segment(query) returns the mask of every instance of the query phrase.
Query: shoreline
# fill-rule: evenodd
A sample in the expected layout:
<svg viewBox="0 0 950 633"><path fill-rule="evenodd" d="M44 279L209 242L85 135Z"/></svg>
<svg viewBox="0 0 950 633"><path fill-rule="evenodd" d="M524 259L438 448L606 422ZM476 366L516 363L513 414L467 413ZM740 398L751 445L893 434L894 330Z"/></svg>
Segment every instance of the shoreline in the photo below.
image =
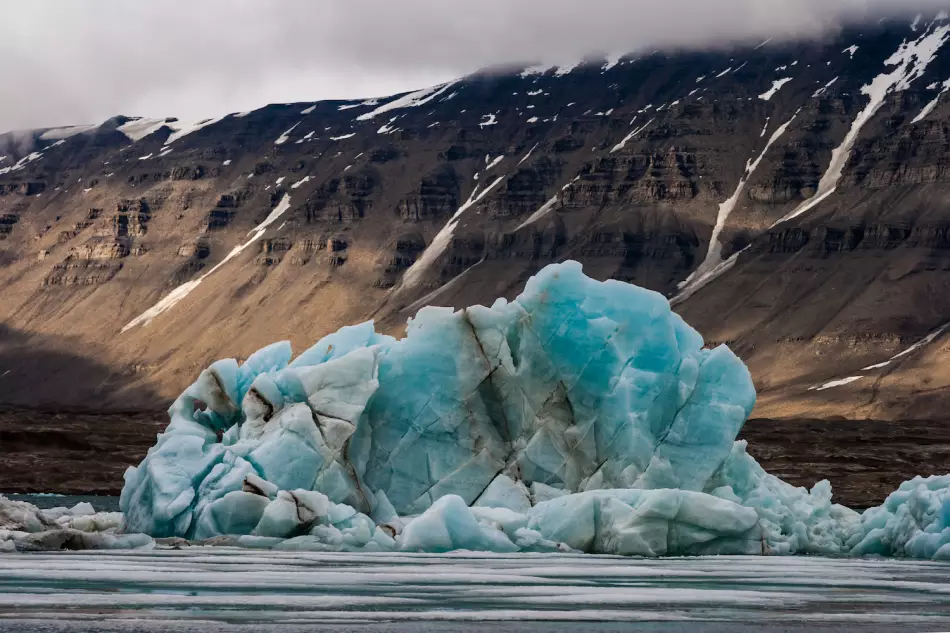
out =
<svg viewBox="0 0 950 633"><path fill-rule="evenodd" d="M878 505L902 482L913 477L943 474L950 459L950 424L929 420L894 421L787 419L749 419L738 438L749 441L748 451L769 472L797 486L810 487L824 478L832 483L835 501L857 510ZM150 411L126 412L82 412L27 410L0 407L0 491L12 494L50 493L80 496L117 496L123 487L123 471L141 461L169 420L165 412Z"/></svg>

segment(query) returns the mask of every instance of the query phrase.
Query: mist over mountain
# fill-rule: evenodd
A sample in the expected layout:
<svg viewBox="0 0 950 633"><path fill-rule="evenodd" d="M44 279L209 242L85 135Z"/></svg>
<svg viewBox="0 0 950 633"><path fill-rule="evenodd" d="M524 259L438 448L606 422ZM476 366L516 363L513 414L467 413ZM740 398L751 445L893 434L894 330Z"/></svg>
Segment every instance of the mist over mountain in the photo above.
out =
<svg viewBox="0 0 950 633"><path fill-rule="evenodd" d="M271 103L380 96L420 88L497 65L538 63L569 64L593 54L613 54L685 47L692 50L826 35L850 23L876 24L879 19L912 19L916 13L937 11L943 4L924 0L682 0L668 4L632 0L591 0L580 10L568 0L488 0L480 3L430 0L359 0L355 2L291 0L264 3L248 0L126 2L122 0L77 0L66 3L18 2L4 2L5 21L0 26L0 131L100 122L118 114L195 120L253 109Z"/></svg>

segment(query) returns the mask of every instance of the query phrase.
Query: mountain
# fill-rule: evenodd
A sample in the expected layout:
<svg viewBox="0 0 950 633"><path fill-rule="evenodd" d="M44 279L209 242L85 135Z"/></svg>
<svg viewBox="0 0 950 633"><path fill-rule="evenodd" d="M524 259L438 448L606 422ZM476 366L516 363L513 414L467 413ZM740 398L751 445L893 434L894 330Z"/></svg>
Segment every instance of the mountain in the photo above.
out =
<svg viewBox="0 0 950 633"><path fill-rule="evenodd" d="M950 327L950 77L950 19L938 18L846 28L831 38L696 52L654 52L564 67L484 72L447 84L383 99L276 105L195 124L117 117L103 124L0 135L0 322L0 403L8 407L80 408L94 411L160 409L217 357L242 357L274 340L289 339L298 351L340 326L372 318L395 335L423 304L460 307L518 295L528 277L550 262L578 259L592 277L623 280L662 292L710 344L727 343L747 362L761 396L755 416L772 418L939 419L950 402Z"/></svg>

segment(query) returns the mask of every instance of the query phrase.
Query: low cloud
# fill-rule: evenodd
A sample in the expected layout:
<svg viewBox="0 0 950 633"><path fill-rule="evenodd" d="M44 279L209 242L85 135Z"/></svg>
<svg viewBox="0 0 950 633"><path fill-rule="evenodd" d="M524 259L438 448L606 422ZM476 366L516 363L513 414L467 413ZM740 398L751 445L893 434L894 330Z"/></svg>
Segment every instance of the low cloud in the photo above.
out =
<svg viewBox="0 0 950 633"><path fill-rule="evenodd" d="M163 0L71 0L64 2L0 0L4 11L0 39L0 130L96 122L117 114L200 118L258 107L267 103L385 95L452 78L484 67L521 62L565 62L591 54L669 47L700 47L730 42L820 35L845 22L936 11L950 2L904 0L633 0Z"/></svg>

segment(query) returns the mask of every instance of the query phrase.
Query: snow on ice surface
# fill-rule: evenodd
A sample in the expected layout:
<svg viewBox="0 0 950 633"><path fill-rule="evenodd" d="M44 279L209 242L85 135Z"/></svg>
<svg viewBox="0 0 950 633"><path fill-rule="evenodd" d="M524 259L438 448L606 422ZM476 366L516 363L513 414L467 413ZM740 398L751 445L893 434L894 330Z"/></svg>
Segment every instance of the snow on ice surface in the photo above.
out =
<svg viewBox="0 0 950 633"><path fill-rule="evenodd" d="M678 303L688 298L717 277L716 271L723 272L722 245L719 239L726 222L738 203L748 181L753 175L769 150L784 134L799 114L800 109L785 123L775 131L761 152L755 160L749 159L744 173L733 195L719 206L717 221L714 227L706 257L700 265L685 281L680 284L680 291L674 301ZM763 136L768 125L766 122L766 127L763 131Z"/></svg>
<svg viewBox="0 0 950 633"><path fill-rule="evenodd" d="M219 263L206 273L196 279L185 283L175 288L160 301L124 326L120 332L124 333L140 325L147 325L157 317L171 309L192 292L206 279L233 259L261 237L269 226L274 222L290 208L290 196L286 194L278 205L267 218L248 233L249 239L237 246Z"/></svg>
<svg viewBox="0 0 950 633"><path fill-rule="evenodd" d="M380 115L397 109L412 108L427 104L444 93L459 82L455 81L444 84L428 88L405 95L380 106L370 112L364 114L357 117L356 121L368 121Z"/></svg>
<svg viewBox="0 0 950 633"><path fill-rule="evenodd" d="M285 143L289 140L289 136L293 130L297 128L300 124L300 122L297 122L289 129L280 135L274 142L275 145L281 145Z"/></svg>
<svg viewBox="0 0 950 633"><path fill-rule="evenodd" d="M760 100L768 101L786 84L793 80L791 77L787 77L774 81L772 87L766 92L758 96Z"/></svg>
<svg viewBox="0 0 950 633"><path fill-rule="evenodd" d="M910 42L905 41L885 62L885 66L894 66L893 70L880 74L869 84L863 87L861 92L870 98L869 102L856 118L841 145L834 150L828 168L820 181L815 195L779 220L774 226L797 217L807 212L834 193L848 159L861 131L866 123L878 112L889 94L906 90L912 82L922 76L950 35L950 26L945 25L930 29L918 39Z"/></svg>

